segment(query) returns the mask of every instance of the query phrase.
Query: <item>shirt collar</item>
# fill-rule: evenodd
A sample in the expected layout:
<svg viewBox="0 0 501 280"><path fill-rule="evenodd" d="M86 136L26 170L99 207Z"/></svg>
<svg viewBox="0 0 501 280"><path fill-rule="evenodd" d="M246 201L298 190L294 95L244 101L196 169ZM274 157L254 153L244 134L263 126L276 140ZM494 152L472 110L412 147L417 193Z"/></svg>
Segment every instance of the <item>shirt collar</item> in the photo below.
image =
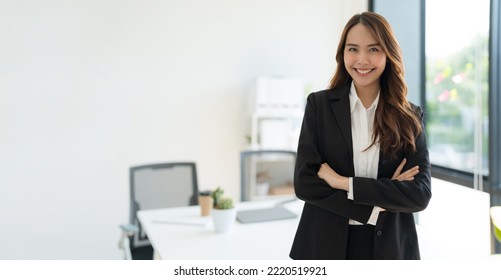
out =
<svg viewBox="0 0 501 280"><path fill-rule="evenodd" d="M356 89L352 80L349 96L350 102L350 113L354 113L353 112L357 103L365 109L365 108L362 103L358 96ZM379 91L374 101L370 107L365 110L367 110L376 109L379 100L380 94L380 92Z"/></svg>

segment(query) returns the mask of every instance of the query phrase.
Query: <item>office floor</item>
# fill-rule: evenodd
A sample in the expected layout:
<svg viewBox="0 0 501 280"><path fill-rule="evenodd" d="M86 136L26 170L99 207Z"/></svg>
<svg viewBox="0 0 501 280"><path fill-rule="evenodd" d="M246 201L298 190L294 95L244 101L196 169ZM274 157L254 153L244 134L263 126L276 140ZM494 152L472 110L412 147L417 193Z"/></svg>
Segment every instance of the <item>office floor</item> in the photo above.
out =
<svg viewBox="0 0 501 280"><path fill-rule="evenodd" d="M423 211L418 214L418 233L422 259L442 259L446 260L457 259L482 259L489 258L491 253L490 234L490 218L489 214L490 206L490 201L489 194L459 185L433 178L432 181L432 198L428 207Z"/></svg>

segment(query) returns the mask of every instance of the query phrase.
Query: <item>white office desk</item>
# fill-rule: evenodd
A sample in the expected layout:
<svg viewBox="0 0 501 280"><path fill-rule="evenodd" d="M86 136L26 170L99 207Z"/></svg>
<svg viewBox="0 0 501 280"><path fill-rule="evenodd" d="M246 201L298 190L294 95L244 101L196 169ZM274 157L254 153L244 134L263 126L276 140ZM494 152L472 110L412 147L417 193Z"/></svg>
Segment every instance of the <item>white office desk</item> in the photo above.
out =
<svg viewBox="0 0 501 280"><path fill-rule="evenodd" d="M253 259L257 260L272 259L287 259L297 227L299 218L279 221L275 221L252 224L241 224L236 221L232 232L225 234L215 234L210 217L206 218L199 217L200 211L198 206L191 207L144 211L138 213L139 218L149 238L160 257L164 259L234 259L238 260ZM490 254L490 230L489 203L490 199L488 194L463 187L452 185L434 178L433 182L434 186L433 197L427 209L419 214L419 224L417 228L422 259L442 259L446 260L455 259L487 259ZM237 203L237 209L243 209L269 207L278 201L270 201ZM163 220L205 223L205 227L199 226L176 225L153 223L154 220ZM299 216L302 210L303 201L298 201L284 205ZM451 195L455 197L454 201L450 199Z"/></svg>
<svg viewBox="0 0 501 280"><path fill-rule="evenodd" d="M213 259L218 260L243 260L290 259L289 254L304 202L297 200L283 205L298 215L298 218L245 224L240 223L236 221L231 231L226 233L218 234L213 229L211 217L200 217L200 206L194 206L153 210L143 210L138 212L138 218L155 250L161 259L167 259L186 260L190 259L207 260ZM240 202L236 204L237 209L241 210L270 207L276 203L287 199L262 201ZM172 223L163 223L159 221L167 221Z"/></svg>

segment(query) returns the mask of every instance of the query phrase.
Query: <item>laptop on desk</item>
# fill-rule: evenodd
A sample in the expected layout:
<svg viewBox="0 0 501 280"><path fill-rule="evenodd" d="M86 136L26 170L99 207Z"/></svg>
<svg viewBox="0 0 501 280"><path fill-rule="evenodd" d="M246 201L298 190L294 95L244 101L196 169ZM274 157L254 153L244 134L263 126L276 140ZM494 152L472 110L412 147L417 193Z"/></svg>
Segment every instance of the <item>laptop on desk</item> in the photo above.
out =
<svg viewBox="0 0 501 280"><path fill-rule="evenodd" d="M237 220L241 223L250 223L270 221L276 220L296 218L297 216L296 214L281 206L274 206L276 207L263 208L259 209L243 210L237 212Z"/></svg>

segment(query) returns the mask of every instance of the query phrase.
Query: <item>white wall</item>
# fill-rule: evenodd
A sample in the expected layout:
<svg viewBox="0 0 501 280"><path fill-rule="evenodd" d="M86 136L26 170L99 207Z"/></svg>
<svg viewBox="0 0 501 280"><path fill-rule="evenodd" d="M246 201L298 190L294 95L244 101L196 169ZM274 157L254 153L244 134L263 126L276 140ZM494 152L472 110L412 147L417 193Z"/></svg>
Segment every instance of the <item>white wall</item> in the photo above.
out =
<svg viewBox="0 0 501 280"><path fill-rule="evenodd" d="M165 161L192 160L198 164L200 189L208 189L220 185L231 195L239 197L238 152L245 147L245 135L249 133L250 119L244 114L245 96L253 80L260 75L278 75L302 78L315 90L324 89L335 67L334 57L341 28L352 14L365 10L367 1L317 0L311 1L291 0L213 1L191 0L176 1L66 0L0 0L0 259L113 259L122 257L117 245L120 233L117 225L128 221L128 168L132 165Z"/></svg>

